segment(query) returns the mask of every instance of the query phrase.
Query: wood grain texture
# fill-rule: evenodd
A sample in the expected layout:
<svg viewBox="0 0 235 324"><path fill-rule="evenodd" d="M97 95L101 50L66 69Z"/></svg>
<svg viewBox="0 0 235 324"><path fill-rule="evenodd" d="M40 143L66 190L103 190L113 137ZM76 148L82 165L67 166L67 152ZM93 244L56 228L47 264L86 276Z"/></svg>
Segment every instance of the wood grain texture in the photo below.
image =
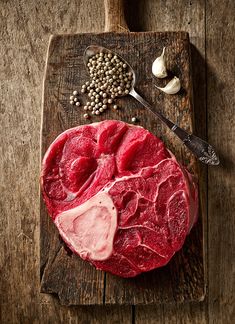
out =
<svg viewBox="0 0 235 324"><path fill-rule="evenodd" d="M141 125L161 137L182 163L187 163L192 170L196 172L195 159L172 133L147 111L131 98L125 97L117 100L121 108L118 112L110 110L101 116L94 117L87 122L83 117L83 108L69 105L69 97L74 89L81 89L81 85L89 79L83 61L83 53L86 47L91 44L100 44L122 55L133 67L136 72L136 89L159 110L186 130L192 131L192 119L193 111L191 99L192 89L190 74L190 51L188 35L182 32L176 33L113 33L54 36L51 40L48 55L47 69L44 87L44 99L42 133L42 155L58 134L67 129L78 125L108 119L116 119L130 122L133 115L137 116ZM170 302L176 301L180 302L194 300L202 300L204 296L203 252L202 243L202 227L201 218L189 236L183 248L166 267L137 277L133 279L124 279L97 271L74 254L68 253L59 238L58 232L49 220L43 203L41 200L41 260L42 292L54 293L58 294L62 304L142 304ZM166 96L156 90L151 72L151 66L156 56L160 54L164 45L166 49L166 60L169 71L178 76L182 82L182 91L176 96ZM83 104L88 100L86 95L80 96Z"/></svg>
<svg viewBox="0 0 235 324"><path fill-rule="evenodd" d="M208 140L220 149L221 163L220 168L208 169L208 180L210 185L208 189L208 212L209 262L209 280L208 284L209 296L209 315L210 323L230 323L234 322L235 316L234 308L235 302L235 296L234 292L235 282L234 270L235 260L235 253L234 249L235 243L235 181L234 177L235 173L235 121L234 114L235 92L235 44L234 40L235 24L234 18L235 8L235 1L228 1L218 2L216 6L213 1L207 1L207 37L206 41L207 57L207 95L208 117Z"/></svg>
<svg viewBox="0 0 235 324"><path fill-rule="evenodd" d="M207 137L206 129L207 131L206 90L206 74L205 51L205 0L195 1L174 1L174 6L171 1L149 1L140 0L136 8L136 12L135 16L127 16L127 22L131 30L151 30L155 29L165 31L175 29L188 31L190 36L191 48L192 67L195 121L195 129L196 133L203 138ZM173 322L182 323L208 323L207 306L207 299L199 305L196 303L185 304L181 306L177 305L151 306L136 306L135 315L136 323L154 323L158 321L161 323L169 323ZM207 196L207 167L200 164L200 181L201 203L202 213L203 217L205 260L207 260L207 199L202 199ZM128 2L128 9L130 13L135 1L133 0ZM204 262L205 271L207 274L207 262Z"/></svg>
<svg viewBox="0 0 235 324"><path fill-rule="evenodd" d="M124 0L104 0L105 14L105 26L104 31L107 32L119 32L128 31L128 27L126 23L124 12Z"/></svg>
<svg viewBox="0 0 235 324"><path fill-rule="evenodd" d="M150 306L140 306L136 307L135 318L135 323L138 324L146 323L149 324L160 324L164 323L179 324L177 323L184 324L207 324L207 319L204 314L204 308L203 303L187 303L187 302L183 304L165 304L157 307L152 305Z"/></svg>
<svg viewBox="0 0 235 324"><path fill-rule="evenodd" d="M0 54L0 86L1 92L0 115L1 122L0 169L0 201L1 211L0 234L0 261L0 323L7 323L122 323L133 323L130 307L62 307L53 296L39 293L39 205L38 198L39 154L39 133L40 129L42 81L49 35L53 33L95 32L102 31L104 27L103 0L72 0L68 3L63 0L53 0L45 2L32 0L1 1L0 20ZM234 127L234 117L231 113L235 103L233 88L227 85L233 78L232 62L234 57L233 40L234 30L233 20L234 2L225 0L208 1L206 13L205 7L206 1L182 0L168 1L158 0L128 0L126 15L129 27L132 31L161 30L184 30L189 31L193 49L194 104L196 115L195 119L197 134L207 136L207 114L210 139L222 152L227 158L222 161L226 169L221 168L218 174L215 169L210 175L208 185L210 194L209 223L210 227L208 239L210 243L208 270L209 274L209 295L203 302L169 306L136 306L133 316L138 324L147 323L208 323L231 324L234 310L234 285L232 279L231 265L235 262L231 243L234 239L234 231L232 232L234 209L228 195L234 196L234 172L232 166ZM207 45L207 58L210 64L210 87L207 85L205 55ZM207 107L205 92L207 87L208 97ZM206 180L206 171L202 170Z"/></svg>
<svg viewBox="0 0 235 324"><path fill-rule="evenodd" d="M0 129L1 142L0 149L1 156L0 161L0 203L1 211L0 234L0 323L50 323L90 323L94 324L113 323L132 323L131 307L118 307L114 308L102 307L76 307L70 308L62 307L54 297L40 293L39 262L39 203L38 199L39 189L40 138L42 84L47 47L50 34L57 32L61 33L81 31L95 31L102 30L104 25L103 6L103 1L73 0L69 2L61 1L37 2L33 0L27 1L22 0L16 1L1 1L0 6L0 44L1 58L0 62L1 90L0 117L2 125Z"/></svg>

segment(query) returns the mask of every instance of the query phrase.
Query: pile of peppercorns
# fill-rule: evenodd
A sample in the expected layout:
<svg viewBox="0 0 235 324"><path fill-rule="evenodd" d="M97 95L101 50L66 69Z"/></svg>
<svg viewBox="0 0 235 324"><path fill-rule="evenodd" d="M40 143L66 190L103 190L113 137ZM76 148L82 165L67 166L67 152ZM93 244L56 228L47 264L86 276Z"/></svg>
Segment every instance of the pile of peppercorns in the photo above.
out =
<svg viewBox="0 0 235 324"><path fill-rule="evenodd" d="M117 56L110 53L105 53L101 52L101 53L96 54L89 58L87 65L91 79L91 81L86 82L82 87L81 92L83 93L87 92L90 99L84 107L84 110L91 111L91 115L99 115L102 113L112 105L113 109L117 110L119 108L117 104L115 104L115 98L118 96L127 95L130 91L133 78L132 72L128 72L127 64L123 63Z"/></svg>
<svg viewBox="0 0 235 324"><path fill-rule="evenodd" d="M132 86L133 78L133 73L129 71L128 65L121 60L118 56L111 53L105 53L101 52L89 58L87 65L87 67L92 81L88 81L81 87L81 93L88 93L89 101L88 100L83 108L86 113L84 114L84 118L90 118L89 112L93 115L100 115L106 110L111 107L116 111L119 107L116 103L116 97L129 94ZM73 96L70 97L70 104L76 104L78 107L80 104L77 98L77 91L73 91ZM132 117L132 122L136 122L136 118Z"/></svg>

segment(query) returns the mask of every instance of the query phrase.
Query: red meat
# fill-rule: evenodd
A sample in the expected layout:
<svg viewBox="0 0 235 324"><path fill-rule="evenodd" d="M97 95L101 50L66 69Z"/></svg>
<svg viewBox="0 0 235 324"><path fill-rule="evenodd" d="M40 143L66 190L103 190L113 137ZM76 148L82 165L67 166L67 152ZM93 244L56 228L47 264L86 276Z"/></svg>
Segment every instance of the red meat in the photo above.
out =
<svg viewBox="0 0 235 324"><path fill-rule="evenodd" d="M73 252L99 269L124 277L132 277L142 273L167 264L172 257L182 246L186 237L197 218L197 188L190 174L176 160L172 153L167 150L161 140L142 127L130 125L122 121L106 121L77 127L70 129L59 135L49 148L43 160L41 178L42 192L48 211L57 227L61 236Z"/></svg>

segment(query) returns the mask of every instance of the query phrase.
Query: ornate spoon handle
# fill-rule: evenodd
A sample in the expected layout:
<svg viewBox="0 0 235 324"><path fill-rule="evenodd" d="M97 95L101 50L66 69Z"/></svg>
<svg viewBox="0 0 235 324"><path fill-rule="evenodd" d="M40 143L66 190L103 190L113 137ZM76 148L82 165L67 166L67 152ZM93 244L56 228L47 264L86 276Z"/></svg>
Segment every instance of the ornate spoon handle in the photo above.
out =
<svg viewBox="0 0 235 324"><path fill-rule="evenodd" d="M192 153L202 162L206 164L213 165L218 165L220 162L218 157L215 152L214 148L209 144L195 135L187 133L186 131L175 124L165 117L160 113L152 110L152 106L139 95L133 88L129 94L131 95L143 105L156 116L174 132L181 140Z"/></svg>

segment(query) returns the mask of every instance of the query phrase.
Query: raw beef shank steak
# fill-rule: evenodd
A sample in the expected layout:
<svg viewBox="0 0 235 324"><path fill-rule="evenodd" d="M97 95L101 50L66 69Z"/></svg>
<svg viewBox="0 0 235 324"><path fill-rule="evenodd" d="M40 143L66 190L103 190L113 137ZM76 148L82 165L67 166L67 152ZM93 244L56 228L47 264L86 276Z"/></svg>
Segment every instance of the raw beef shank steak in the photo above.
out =
<svg viewBox="0 0 235 324"><path fill-rule="evenodd" d="M197 190L190 174L176 160L173 154L166 148L161 140L142 127L130 125L120 121L108 120L102 122L79 126L68 130L59 135L51 145L46 153L42 163L41 182L43 196L49 213L61 236L71 250L92 264L97 268L124 277L132 277L144 272L166 265L172 257L182 246L197 217Z"/></svg>

